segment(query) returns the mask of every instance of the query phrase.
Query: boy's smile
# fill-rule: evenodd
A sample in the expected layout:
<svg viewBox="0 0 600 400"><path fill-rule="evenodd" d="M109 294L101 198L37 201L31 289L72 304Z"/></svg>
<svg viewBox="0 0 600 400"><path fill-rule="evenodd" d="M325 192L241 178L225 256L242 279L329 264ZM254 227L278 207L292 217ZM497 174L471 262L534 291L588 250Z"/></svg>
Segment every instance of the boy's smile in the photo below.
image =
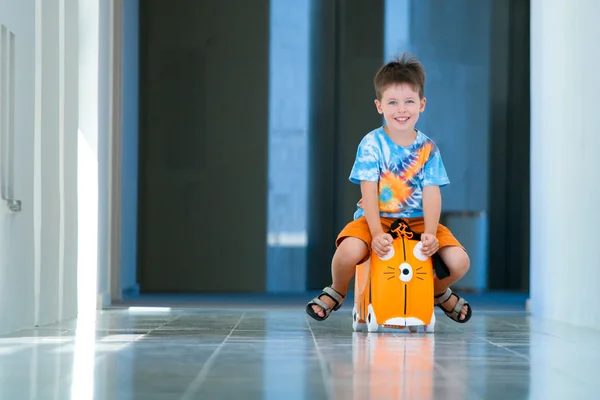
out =
<svg viewBox="0 0 600 400"><path fill-rule="evenodd" d="M414 132L415 125L419 118L419 114L424 111L426 99L419 99L419 93L406 83L402 83L389 86L383 91L381 101L375 99L375 102L378 112L384 116L390 134L405 134Z"/></svg>

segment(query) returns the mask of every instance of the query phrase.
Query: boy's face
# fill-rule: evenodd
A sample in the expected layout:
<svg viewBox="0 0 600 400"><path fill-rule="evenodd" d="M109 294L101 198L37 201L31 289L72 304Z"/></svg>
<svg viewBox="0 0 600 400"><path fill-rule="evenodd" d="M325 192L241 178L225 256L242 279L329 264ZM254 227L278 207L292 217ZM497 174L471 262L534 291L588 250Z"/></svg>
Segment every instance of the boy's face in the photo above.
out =
<svg viewBox="0 0 600 400"><path fill-rule="evenodd" d="M418 122L419 114L424 111L426 99L420 99L419 94L408 83L402 83L389 86L383 91L381 101L375 99L375 104L379 113L383 115L385 119L387 127L393 132L405 132L414 131L417 120Z"/></svg>

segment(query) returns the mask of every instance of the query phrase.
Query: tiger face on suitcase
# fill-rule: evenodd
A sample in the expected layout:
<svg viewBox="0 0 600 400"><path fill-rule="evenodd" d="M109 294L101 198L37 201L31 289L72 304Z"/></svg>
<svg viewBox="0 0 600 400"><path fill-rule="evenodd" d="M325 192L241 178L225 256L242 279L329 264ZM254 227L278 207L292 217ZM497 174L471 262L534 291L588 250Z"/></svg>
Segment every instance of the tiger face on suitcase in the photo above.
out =
<svg viewBox="0 0 600 400"><path fill-rule="evenodd" d="M435 322L433 292L433 264L431 258L424 256L421 252L422 245L420 239L420 234L412 231L406 221L398 219L391 226L389 232L394 239L392 248L386 256L380 259L373 251L371 257L365 263L358 265L355 277L355 301L353 313L353 329L358 330L367 327L369 332L377 331L380 327L402 329L408 326L411 331L417 331L419 326L423 326L426 332L433 332Z"/></svg>

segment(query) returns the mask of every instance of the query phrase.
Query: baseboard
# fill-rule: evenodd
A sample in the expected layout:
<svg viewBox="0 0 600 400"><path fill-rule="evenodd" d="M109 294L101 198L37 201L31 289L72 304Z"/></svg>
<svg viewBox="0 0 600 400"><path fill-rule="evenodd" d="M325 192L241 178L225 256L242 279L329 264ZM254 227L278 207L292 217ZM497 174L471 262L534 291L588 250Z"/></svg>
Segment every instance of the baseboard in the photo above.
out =
<svg viewBox="0 0 600 400"><path fill-rule="evenodd" d="M124 299L132 297L137 297L140 293L140 287L138 283L137 283L132 286L122 289L122 299Z"/></svg>
<svg viewBox="0 0 600 400"><path fill-rule="evenodd" d="M110 293L106 292L104 293L99 293L97 297L97 309L100 310L111 305L111 298Z"/></svg>

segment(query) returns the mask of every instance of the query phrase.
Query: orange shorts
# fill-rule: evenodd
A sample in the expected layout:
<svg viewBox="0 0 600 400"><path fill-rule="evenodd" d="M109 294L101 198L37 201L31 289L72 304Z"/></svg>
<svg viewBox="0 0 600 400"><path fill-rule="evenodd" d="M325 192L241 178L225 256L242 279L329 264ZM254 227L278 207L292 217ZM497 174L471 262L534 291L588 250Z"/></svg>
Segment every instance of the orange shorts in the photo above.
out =
<svg viewBox="0 0 600 400"><path fill-rule="evenodd" d="M363 216L347 224L339 234L336 240L336 247L338 247L343 240L348 237L354 237L360 239L366 243L368 248L368 254L371 255L371 243L372 239L366 217ZM439 223L438 226L436 236L439 242L439 248L450 246L456 246L464 248L447 227ZM414 232L421 233L424 231L424 220L422 216L415 218L403 218ZM381 217L381 222L383 230L387 233L392 223L398 218L387 218ZM367 256L361 263L366 261Z"/></svg>

